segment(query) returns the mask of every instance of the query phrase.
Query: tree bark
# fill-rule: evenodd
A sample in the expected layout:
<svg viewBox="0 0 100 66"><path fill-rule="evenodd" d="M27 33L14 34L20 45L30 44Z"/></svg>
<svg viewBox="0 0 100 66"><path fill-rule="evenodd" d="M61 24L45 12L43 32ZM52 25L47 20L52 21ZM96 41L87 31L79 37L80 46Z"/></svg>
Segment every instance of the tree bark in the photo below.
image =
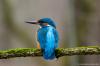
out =
<svg viewBox="0 0 100 66"><path fill-rule="evenodd" d="M98 46L89 46L87 47L83 47L69 48L59 48L55 50L56 56L58 58L63 56L67 56L80 55L100 55L100 47ZM0 51L0 59L5 59L19 57L39 57L43 55L42 52L42 50L41 49L33 48L17 48L17 49L3 50Z"/></svg>

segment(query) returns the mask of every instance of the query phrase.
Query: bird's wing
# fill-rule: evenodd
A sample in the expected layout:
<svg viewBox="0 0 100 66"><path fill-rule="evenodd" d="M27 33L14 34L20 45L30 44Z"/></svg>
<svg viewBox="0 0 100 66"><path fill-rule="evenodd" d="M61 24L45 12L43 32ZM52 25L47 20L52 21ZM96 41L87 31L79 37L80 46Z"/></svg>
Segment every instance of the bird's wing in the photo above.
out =
<svg viewBox="0 0 100 66"><path fill-rule="evenodd" d="M59 37L58 32L56 29L53 29L53 31L55 39L55 48L59 47L58 46Z"/></svg>
<svg viewBox="0 0 100 66"><path fill-rule="evenodd" d="M43 48L45 47L46 39L47 29L45 29L45 30L40 28L38 31L37 35L37 39L40 44L40 47Z"/></svg>
<svg viewBox="0 0 100 66"><path fill-rule="evenodd" d="M47 48L47 45L52 45L53 47L57 48L58 46L59 37L58 34L57 30L55 28L49 27L50 28L40 29L38 31L38 38L37 38L40 44L41 48L44 48L46 46ZM46 45L46 43L47 43L47 44ZM49 47L50 46L48 46L48 47Z"/></svg>

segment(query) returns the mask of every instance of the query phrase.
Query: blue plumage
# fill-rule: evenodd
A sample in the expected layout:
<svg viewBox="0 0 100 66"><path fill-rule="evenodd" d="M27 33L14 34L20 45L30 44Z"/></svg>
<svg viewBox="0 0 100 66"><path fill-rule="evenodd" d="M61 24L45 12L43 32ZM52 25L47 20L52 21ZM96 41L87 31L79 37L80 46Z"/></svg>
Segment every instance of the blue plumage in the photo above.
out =
<svg viewBox="0 0 100 66"><path fill-rule="evenodd" d="M43 18L41 19L37 22L43 23L47 23L55 28L56 28L56 25L54 21L49 18ZM42 26L41 23L40 25Z"/></svg>
<svg viewBox="0 0 100 66"><path fill-rule="evenodd" d="M44 59L50 60L55 58L55 50L58 46L58 36L57 32L55 28L51 26L45 26L41 28L38 30L38 40L40 44L41 49L43 49L43 55Z"/></svg>
<svg viewBox="0 0 100 66"><path fill-rule="evenodd" d="M43 55L44 59L49 60L51 60L57 57L55 55L55 50L58 46L58 44L59 38L58 33L56 29L56 25L55 25L54 21L49 18L45 18L41 19L36 22L28 22L26 23L34 24L38 24L42 27L38 29L37 34L37 39L40 44L40 46L43 51Z"/></svg>

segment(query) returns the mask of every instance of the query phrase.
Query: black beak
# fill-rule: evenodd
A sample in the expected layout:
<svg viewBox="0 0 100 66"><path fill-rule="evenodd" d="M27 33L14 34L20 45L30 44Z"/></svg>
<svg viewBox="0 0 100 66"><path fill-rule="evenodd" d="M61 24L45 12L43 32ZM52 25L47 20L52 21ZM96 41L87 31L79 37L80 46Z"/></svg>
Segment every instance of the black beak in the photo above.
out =
<svg viewBox="0 0 100 66"><path fill-rule="evenodd" d="M26 21L26 23L33 24L39 24L39 22L35 21Z"/></svg>

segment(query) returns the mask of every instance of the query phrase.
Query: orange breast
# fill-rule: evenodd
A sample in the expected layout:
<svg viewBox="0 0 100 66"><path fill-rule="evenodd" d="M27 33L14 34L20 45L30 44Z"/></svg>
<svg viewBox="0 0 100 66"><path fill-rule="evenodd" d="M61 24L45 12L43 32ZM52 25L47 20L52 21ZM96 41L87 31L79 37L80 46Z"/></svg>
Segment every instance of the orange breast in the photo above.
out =
<svg viewBox="0 0 100 66"><path fill-rule="evenodd" d="M38 41L37 42L37 48L40 49L40 45ZM36 36L35 36L37 40L37 31L36 33Z"/></svg>
<svg viewBox="0 0 100 66"><path fill-rule="evenodd" d="M40 45L38 41L37 44L37 48L40 49Z"/></svg>

